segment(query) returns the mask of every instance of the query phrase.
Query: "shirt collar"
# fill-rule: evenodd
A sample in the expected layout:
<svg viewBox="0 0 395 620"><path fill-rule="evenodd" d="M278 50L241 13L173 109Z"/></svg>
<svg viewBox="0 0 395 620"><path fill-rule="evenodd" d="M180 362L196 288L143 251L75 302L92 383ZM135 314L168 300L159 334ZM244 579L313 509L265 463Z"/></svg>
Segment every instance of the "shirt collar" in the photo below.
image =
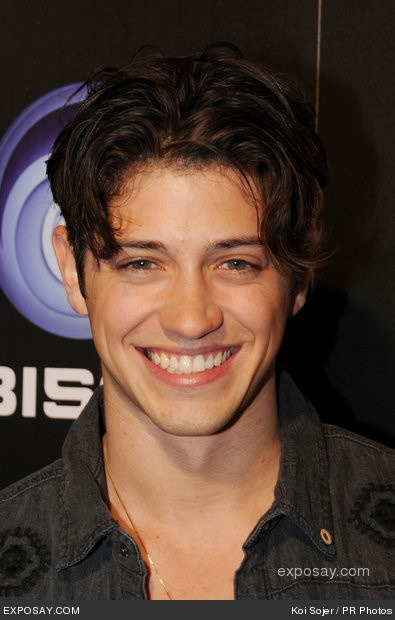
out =
<svg viewBox="0 0 395 620"><path fill-rule="evenodd" d="M94 393L91 399L78 418L71 427L63 446L64 473L60 498L60 525L58 554L59 560L57 568L65 568L83 559L102 537L117 526L107 507L107 495L101 442L104 430L103 392L100 386Z"/></svg>
<svg viewBox="0 0 395 620"><path fill-rule="evenodd" d="M287 516L303 530L321 552L330 557L335 555L332 514L329 485L329 469L326 444L321 423L313 406L300 392L291 378L283 369L278 368L277 383L279 414L279 427L281 446L280 468L278 481L275 490L275 500L273 506L260 522L247 542L247 546L253 542L264 524L274 517L281 514Z"/></svg>

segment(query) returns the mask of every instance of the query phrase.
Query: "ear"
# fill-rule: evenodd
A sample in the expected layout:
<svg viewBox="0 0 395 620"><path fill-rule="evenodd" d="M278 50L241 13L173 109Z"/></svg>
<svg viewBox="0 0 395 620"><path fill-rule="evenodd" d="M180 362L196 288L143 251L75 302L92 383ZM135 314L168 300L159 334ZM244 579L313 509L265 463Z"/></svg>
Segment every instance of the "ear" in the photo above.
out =
<svg viewBox="0 0 395 620"><path fill-rule="evenodd" d="M289 311L289 318L295 316L303 307L305 305L310 278L309 278L296 293L292 295Z"/></svg>
<svg viewBox="0 0 395 620"><path fill-rule="evenodd" d="M52 240L55 253L65 289L70 306L80 315L87 315L87 307L79 285L77 269L73 251L68 240L67 228L63 225L59 225L54 230Z"/></svg>

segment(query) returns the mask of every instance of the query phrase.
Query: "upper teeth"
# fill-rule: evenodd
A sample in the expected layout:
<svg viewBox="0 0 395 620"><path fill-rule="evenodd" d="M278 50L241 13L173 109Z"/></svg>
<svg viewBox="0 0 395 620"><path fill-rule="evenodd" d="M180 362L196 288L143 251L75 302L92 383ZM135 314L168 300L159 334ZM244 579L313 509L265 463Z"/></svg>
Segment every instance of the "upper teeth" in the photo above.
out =
<svg viewBox="0 0 395 620"><path fill-rule="evenodd" d="M232 353L230 348L224 351L219 351L215 354L211 353L205 356L201 354L195 356L183 355L179 356L167 354L163 352L159 353L155 351L146 351L146 355L154 364L171 373L180 374L191 374L205 371L219 366L228 359Z"/></svg>

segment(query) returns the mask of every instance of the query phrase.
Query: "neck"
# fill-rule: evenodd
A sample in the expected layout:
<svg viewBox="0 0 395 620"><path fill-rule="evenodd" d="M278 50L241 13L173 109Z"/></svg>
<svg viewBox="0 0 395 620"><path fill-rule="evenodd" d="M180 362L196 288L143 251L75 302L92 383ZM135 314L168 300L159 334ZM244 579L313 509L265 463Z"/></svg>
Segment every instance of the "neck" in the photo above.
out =
<svg viewBox="0 0 395 620"><path fill-rule="evenodd" d="M106 409L106 434L105 439L108 465L126 500L160 511L163 517L167 509L171 513L175 510L192 511L198 506L238 505L257 492L266 498L266 503L270 505L278 475L280 451L277 423L277 411L275 407L258 410L258 406L247 411L230 427L220 433L210 436L181 437L167 434L127 412Z"/></svg>

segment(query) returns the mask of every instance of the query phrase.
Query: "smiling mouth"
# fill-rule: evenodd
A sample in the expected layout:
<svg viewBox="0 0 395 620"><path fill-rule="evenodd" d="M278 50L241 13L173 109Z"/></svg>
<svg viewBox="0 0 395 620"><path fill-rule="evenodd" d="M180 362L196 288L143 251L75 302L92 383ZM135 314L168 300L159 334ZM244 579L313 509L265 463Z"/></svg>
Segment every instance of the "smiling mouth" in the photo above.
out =
<svg viewBox="0 0 395 620"><path fill-rule="evenodd" d="M143 352L148 359L157 366L166 371L173 374L180 374L189 375L203 372L220 366L230 358L234 351L234 347L207 354L199 354L194 356L184 355L179 356L153 350L144 349Z"/></svg>

